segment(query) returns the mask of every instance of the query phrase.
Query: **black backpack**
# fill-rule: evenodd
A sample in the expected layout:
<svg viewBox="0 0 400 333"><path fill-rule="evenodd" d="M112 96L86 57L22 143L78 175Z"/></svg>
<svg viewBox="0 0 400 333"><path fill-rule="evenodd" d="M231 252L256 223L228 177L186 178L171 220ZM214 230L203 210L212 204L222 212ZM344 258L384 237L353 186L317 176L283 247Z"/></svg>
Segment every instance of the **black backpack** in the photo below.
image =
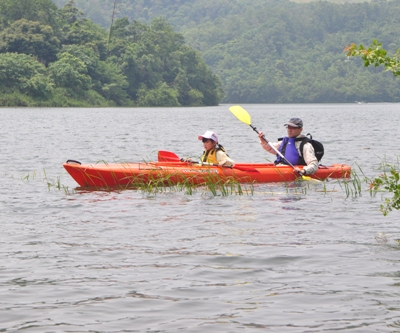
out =
<svg viewBox="0 0 400 333"><path fill-rule="evenodd" d="M302 158L303 156L303 150L304 144L308 143L307 142L311 143L314 149L315 155L318 161L320 161L322 158L324 154L324 147L322 143L318 141L313 139L311 134L309 133L306 135L310 137L308 138L303 139L300 145L300 153Z"/></svg>

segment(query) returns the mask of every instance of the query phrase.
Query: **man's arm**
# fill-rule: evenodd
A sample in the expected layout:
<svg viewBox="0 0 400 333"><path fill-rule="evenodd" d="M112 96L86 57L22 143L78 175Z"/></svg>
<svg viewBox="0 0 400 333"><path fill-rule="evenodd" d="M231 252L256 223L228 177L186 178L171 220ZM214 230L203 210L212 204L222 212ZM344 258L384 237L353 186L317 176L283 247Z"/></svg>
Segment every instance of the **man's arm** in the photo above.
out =
<svg viewBox="0 0 400 333"><path fill-rule="evenodd" d="M318 168L319 163L318 160L315 155L314 149L311 143L305 143L303 149L303 157L307 165L302 169L305 171L305 174L310 175L316 172Z"/></svg>

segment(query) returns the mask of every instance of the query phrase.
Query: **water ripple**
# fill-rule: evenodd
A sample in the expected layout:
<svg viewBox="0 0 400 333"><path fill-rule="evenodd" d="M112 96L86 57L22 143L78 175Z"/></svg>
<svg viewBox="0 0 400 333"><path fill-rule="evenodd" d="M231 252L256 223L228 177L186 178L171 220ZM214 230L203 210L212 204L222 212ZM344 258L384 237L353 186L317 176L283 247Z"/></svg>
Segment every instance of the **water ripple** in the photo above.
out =
<svg viewBox="0 0 400 333"><path fill-rule="evenodd" d="M172 109L2 109L3 129L3 151L6 158L1 166L0 217L1 221L0 282L0 332L241 332L395 332L399 330L400 293L398 211L384 218L379 211L380 197L370 197L367 191L360 196L347 198L339 184L330 181L322 186L270 184L256 185L252 195L214 196L202 188L190 195L177 191L167 191L151 195L137 191L89 191L79 188L60 166L68 157L91 163L100 161L155 160L157 149L175 150L179 156L193 156L202 152L196 137L212 124L232 156L239 161L266 161L253 132L233 119L228 126L221 125L221 114L228 114L227 105L213 108ZM370 126L396 133L399 126L398 105L364 105L362 110L354 105L246 105L258 127L268 129L270 138L282 136L282 123L296 113L326 145L325 163L341 162L351 164L356 161L369 176L380 163L371 156L386 156L391 160L398 146L395 140L386 140L385 131L374 131L374 142L387 142L383 147L372 145L368 131L356 131ZM152 123L150 140L148 127L142 125ZM347 150L342 147L352 141ZM21 139L14 138L18 131Z"/></svg>

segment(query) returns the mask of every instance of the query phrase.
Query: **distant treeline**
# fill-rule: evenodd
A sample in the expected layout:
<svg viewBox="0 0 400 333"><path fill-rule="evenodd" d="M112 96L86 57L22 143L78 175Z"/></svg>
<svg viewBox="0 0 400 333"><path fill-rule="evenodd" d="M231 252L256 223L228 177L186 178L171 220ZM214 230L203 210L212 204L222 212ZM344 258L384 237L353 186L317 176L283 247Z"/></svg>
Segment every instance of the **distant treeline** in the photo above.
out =
<svg viewBox="0 0 400 333"><path fill-rule="evenodd" d="M161 18L156 18L148 24L121 18L115 20L111 31L102 27L85 17L84 13L77 8L73 0L68 1L61 9L51 0L0 0L0 106L191 106L218 105L223 95L220 79L211 72L198 51L186 45L182 36L174 31L172 26Z"/></svg>
<svg viewBox="0 0 400 333"><path fill-rule="evenodd" d="M392 74L384 72L381 67L364 69L360 58L347 58L343 50L350 43L369 45L375 38L390 52L394 53L400 46L400 1L374 0L370 2L337 4L321 1L302 4L282 0L116 0L117 17L127 16L131 20L137 20L148 23L156 17L162 16L182 34L189 45L202 52L205 61L221 79L225 95L224 102L237 103L275 103L352 102L356 101L375 102L400 102L400 80L394 78ZM114 0L75 0L77 7L83 9L89 17L105 27L110 25ZM63 5L67 0L56 0L57 5Z"/></svg>

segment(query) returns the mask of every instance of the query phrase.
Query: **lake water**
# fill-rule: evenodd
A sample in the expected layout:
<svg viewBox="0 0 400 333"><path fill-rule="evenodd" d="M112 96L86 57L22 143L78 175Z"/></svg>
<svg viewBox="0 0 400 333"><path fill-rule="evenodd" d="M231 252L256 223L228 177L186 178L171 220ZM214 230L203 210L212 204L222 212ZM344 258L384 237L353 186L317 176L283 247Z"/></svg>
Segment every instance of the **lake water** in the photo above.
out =
<svg viewBox="0 0 400 333"><path fill-rule="evenodd" d="M83 163L155 160L159 149L174 151L181 157L200 156L203 145L196 138L207 130L214 130L232 158L238 162L261 162L275 159L260 147L256 133L233 116L226 105L206 108L70 109L0 109L2 150L0 197L1 241L0 264L0 332L355 332L400 332L400 248L396 240L400 235L398 210L384 217L379 210L382 196L371 197L364 182L361 195L352 193L348 196L342 183L335 181L319 184L268 184L255 186L253 195L215 196L205 189L198 189L191 195L174 190L153 194L132 190L109 192L80 190L61 165L68 159L76 159ZM399 150L400 104L323 104L317 105L242 105L252 115L252 123L272 141L285 134L284 123L292 117L303 118L305 131L325 144L324 164L347 163L370 178L379 175L378 167L382 161L397 161Z"/></svg>

